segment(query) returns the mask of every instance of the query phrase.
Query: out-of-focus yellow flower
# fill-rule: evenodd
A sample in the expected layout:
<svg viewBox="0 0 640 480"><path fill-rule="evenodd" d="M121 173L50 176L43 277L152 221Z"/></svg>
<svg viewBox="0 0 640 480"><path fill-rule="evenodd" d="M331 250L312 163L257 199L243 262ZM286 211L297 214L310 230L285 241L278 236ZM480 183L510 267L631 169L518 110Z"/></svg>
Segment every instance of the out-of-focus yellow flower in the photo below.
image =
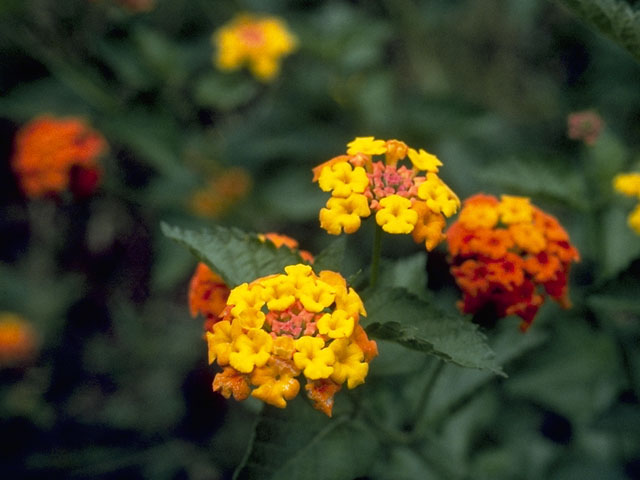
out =
<svg viewBox="0 0 640 480"><path fill-rule="evenodd" d="M628 218L628 223L629 227L635 231L636 233L640 235L640 203L639 203L630 214Z"/></svg>
<svg viewBox="0 0 640 480"><path fill-rule="evenodd" d="M505 224L525 223L529 223L532 221L533 211L529 198L516 196L502 195L501 197L501 201L498 207L501 222Z"/></svg>
<svg viewBox="0 0 640 480"><path fill-rule="evenodd" d="M377 345L369 339L359 323L360 316L366 313L361 300L355 291L347 286L346 281L337 272L323 271L316 275L309 265L299 264L286 267L285 274L273 275L240 285L231 290L220 319L206 335L210 362L216 362L225 369L216 375L213 389L228 397L243 399L251 395L279 408L285 408L286 402L296 396L300 388L298 377L303 376L307 382L305 389L317 408L330 416L334 395L345 381L350 389L364 382L370 361L377 355Z"/></svg>
<svg viewBox="0 0 640 480"><path fill-rule="evenodd" d="M270 16L259 17L249 14L240 14L213 34L212 40L216 49L214 60L218 68L227 71L236 70L246 65L254 76L261 81L270 81L279 73L281 58L293 52L298 44L295 37L287 28L283 20L279 18Z"/></svg>
<svg viewBox="0 0 640 480"><path fill-rule="evenodd" d="M444 238L442 232L445 222L444 218L453 215L460 206L460 201L454 192L438 177L437 172L442 163L436 156L421 149L417 150L398 140L381 140L374 137L357 137L347 145L347 154L338 156L313 168L313 181L318 181L321 190L331 192L331 197L319 212L320 226L330 234L353 233L361 227L361 219L375 212L376 223L388 234L411 234L416 242L424 243L427 250L433 250ZM384 159L377 159L373 156L384 155Z"/></svg>
<svg viewBox="0 0 640 480"><path fill-rule="evenodd" d="M0 312L0 367L15 367L23 365L32 360L36 353L37 347L37 339L36 334L32 326L22 317L14 313L6 312Z"/></svg>
<svg viewBox="0 0 640 480"><path fill-rule="evenodd" d="M619 192L627 196L638 197L640 200L640 173L628 173L624 174L619 174L615 176L613 181L614 189Z"/></svg>

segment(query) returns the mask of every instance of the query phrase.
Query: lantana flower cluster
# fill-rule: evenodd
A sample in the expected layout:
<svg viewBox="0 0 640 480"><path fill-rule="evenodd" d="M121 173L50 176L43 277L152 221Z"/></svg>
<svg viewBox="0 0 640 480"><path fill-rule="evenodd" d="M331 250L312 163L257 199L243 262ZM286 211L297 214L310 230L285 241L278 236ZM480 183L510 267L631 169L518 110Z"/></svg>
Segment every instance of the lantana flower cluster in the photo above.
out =
<svg viewBox="0 0 640 480"><path fill-rule="evenodd" d="M288 30L284 21L279 18L271 16L259 17L245 13L236 16L213 34L212 41L216 49L214 61L218 68L225 71L231 71L236 70L246 65L254 76L261 81L269 81L275 78L279 71L281 58L293 52L297 46L296 37Z"/></svg>
<svg viewBox="0 0 640 480"><path fill-rule="evenodd" d="M330 234L353 233L361 227L361 219L374 214L377 224L386 232L392 234L411 234L417 243L424 243L427 250L433 250L444 238L445 218L455 214L461 204L458 197L439 177L437 173L442 163L436 156L422 149L416 150L399 140L382 140L371 137L358 137L347 145L346 155L340 155L314 168L313 182L317 181L322 191L331 192L331 197L319 214L321 227Z"/></svg>
<svg viewBox="0 0 640 480"><path fill-rule="evenodd" d="M331 416L335 393L346 383L348 388L354 388L365 381L371 359L377 355L377 344L369 339L359 323L360 315L367 315L361 299L340 274L330 271L314 273L310 265L299 264L285 267L285 274L272 275L239 285L230 291L226 306L218 320L206 334L210 363L216 362L224 370L215 376L213 388L228 398L233 395L236 400L244 400L250 395L281 409L300 392L300 377L306 379L305 390L317 409Z"/></svg>
<svg viewBox="0 0 640 480"><path fill-rule="evenodd" d="M516 315L522 318L520 326L523 331L530 326L546 294L564 307L569 307L567 280L571 263L579 260L578 250L570 243L568 234L554 217L533 206L528 198L503 195L500 200L490 195L479 194L466 199L458 219L447 231L447 237L452 274L464 294L459 306L464 313L475 313L488 306L493 306L498 316Z"/></svg>
<svg viewBox="0 0 640 480"><path fill-rule="evenodd" d="M625 174L620 174L615 177L613 183L615 190L624 195L636 198L638 202L628 217L628 226L640 235L640 173L627 173Z"/></svg>
<svg viewBox="0 0 640 480"><path fill-rule="evenodd" d="M15 139L15 149L12 158L12 167L18 178L21 188L28 197L39 197L51 194L57 194L69 189L76 195L85 195L91 193L98 184L101 172L97 157L106 150L106 142L100 134L92 129L80 118L57 118L47 115L43 115L34 119L19 130Z"/></svg>

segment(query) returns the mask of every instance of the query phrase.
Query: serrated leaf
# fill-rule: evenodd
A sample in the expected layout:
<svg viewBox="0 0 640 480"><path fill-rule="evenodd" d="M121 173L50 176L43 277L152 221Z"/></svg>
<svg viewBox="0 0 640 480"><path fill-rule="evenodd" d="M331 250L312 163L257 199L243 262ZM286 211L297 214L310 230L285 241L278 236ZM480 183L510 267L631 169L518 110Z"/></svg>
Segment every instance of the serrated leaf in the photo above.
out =
<svg viewBox="0 0 640 480"><path fill-rule="evenodd" d="M230 229L220 226L215 226L210 229L199 232L189 230L185 230L162 223L161 228L164 235L188 247L194 255L204 262L221 276L227 285L232 288L242 283L252 281L259 277L282 272L285 266L301 263L302 259L298 254L287 248L276 248L271 242L261 242L256 235L246 233L238 229Z"/></svg>
<svg viewBox="0 0 640 480"><path fill-rule="evenodd" d="M581 19L624 48L640 62L640 11L636 10L626 2L618 0L555 0L570 9Z"/></svg>
<svg viewBox="0 0 640 480"><path fill-rule="evenodd" d="M282 410L266 406L258 421L246 458L234 474L234 480L244 480L257 479L264 480L288 478L311 480L339 480L356 478L366 475L378 448L378 443L375 436L364 424L345 415L329 418L314 409L306 402L299 398L291 402Z"/></svg>
<svg viewBox="0 0 640 480"><path fill-rule="evenodd" d="M314 270L318 271L325 270L339 271L345 256L347 244L347 240L346 236L342 236L332 242L316 256L314 263Z"/></svg>
<svg viewBox="0 0 640 480"><path fill-rule="evenodd" d="M370 336L377 338L391 340L412 349L424 352L464 367L488 370L500 375L505 375L496 361L494 352L487 343L485 337L473 323L461 316L455 316L444 313L403 289L396 288L372 291L367 294L365 300L365 306L369 316L360 320Z"/></svg>

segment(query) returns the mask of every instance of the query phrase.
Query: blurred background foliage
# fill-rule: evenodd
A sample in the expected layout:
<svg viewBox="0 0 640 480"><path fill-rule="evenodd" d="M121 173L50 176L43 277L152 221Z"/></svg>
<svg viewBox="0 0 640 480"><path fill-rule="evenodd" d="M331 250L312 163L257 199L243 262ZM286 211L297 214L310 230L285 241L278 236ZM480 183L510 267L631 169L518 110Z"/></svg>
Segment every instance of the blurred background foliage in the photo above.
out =
<svg viewBox="0 0 640 480"><path fill-rule="evenodd" d="M0 468L4 478L103 478L204 479L229 478L244 456L256 422L257 404L228 401L213 393L200 320L189 318L186 291L196 259L160 234L161 220L192 229L220 223L254 232L276 231L294 236L303 248L317 253L332 240L320 230L316 214L327 198L311 181L310 168L344 151L345 144L356 136L397 138L436 154L445 162L440 176L463 198L478 192L525 195L563 222L583 256L571 279L572 310L545 304L529 333L519 334L515 317L483 326L509 378L448 365L438 379L426 411L414 412L433 365L421 355L384 342L361 394L366 396L387 442L375 446L354 431L317 453L316 478L366 478L607 479L640 478L640 240L625 223L633 202L613 193L610 181L616 173L640 169L640 68L631 35L638 34L638 1L454 0L297 1L291 0L157 0L150 11L138 11L111 0L4 0L0 5L0 118L2 159L0 224L0 311L16 312L34 325L38 347L32 359L0 370ZM90 199L25 199L9 166L17 128L41 113L84 118L109 141L101 187ZM285 60L274 82L260 84L245 70L226 74L213 68L211 33L242 10L279 15L299 39L298 50ZM446 266L444 249L401 260L419 250L409 239L385 239L384 250L393 284L429 290L432 301L453 312L458 294ZM606 125L593 147L567 138L567 114L588 109L598 112ZM367 263L372 233L365 228L350 238L343 268L351 274ZM626 9L625 28L589 14L596 3L607 17L607 8ZM362 455L355 467L344 452L353 437ZM397 436L410 427L421 435ZM246 466L240 478L253 475Z"/></svg>

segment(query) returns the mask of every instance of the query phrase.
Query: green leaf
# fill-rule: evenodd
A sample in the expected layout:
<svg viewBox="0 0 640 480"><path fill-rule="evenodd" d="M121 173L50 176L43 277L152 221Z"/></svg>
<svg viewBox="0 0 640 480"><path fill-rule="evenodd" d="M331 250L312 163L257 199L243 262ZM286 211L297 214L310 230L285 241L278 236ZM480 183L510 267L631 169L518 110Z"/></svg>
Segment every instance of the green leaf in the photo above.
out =
<svg viewBox="0 0 640 480"><path fill-rule="evenodd" d="M636 58L640 62L640 11L634 8L627 2L619 0L555 0L570 9L580 18L588 24L624 48Z"/></svg>
<svg viewBox="0 0 640 480"><path fill-rule="evenodd" d="M603 233L604 247L601 251L602 272L600 276L604 279L613 278L626 269L633 260L640 257L640 242L638 237L630 228L627 223L627 217L631 211L618 206L613 206L604 213L601 229Z"/></svg>
<svg viewBox="0 0 640 480"><path fill-rule="evenodd" d="M230 229L220 226L198 232L190 230L185 230L162 223L161 227L164 235L188 247L193 254L219 274L230 288L245 282L249 282L261 277L282 272L285 266L301 263L302 259L298 254L287 248L276 248L271 242L261 242L256 235L243 232L238 229Z"/></svg>
<svg viewBox="0 0 640 480"><path fill-rule="evenodd" d="M462 316L453 316L437 310L436 308L401 288L374 290L366 294L365 305L369 317L360 321L372 337L394 341L412 349L421 351L438 357L445 361L465 367L491 371L500 375L505 374L497 364L494 353L487 343L484 335L478 331L478 327Z"/></svg>
<svg viewBox="0 0 640 480"><path fill-rule="evenodd" d="M231 110L246 103L254 97L258 90L257 85L249 79L227 74L226 75L211 73L199 79L195 86L194 98L197 104L226 111Z"/></svg>
<svg viewBox="0 0 640 480"><path fill-rule="evenodd" d="M315 410L306 402L299 398L290 402L286 408L282 410L266 405L258 421L250 446L244 461L235 472L234 480L258 479L263 480L289 478L311 480L340 480L361 477L366 475L378 449L377 437L362 422L352 419L347 414L330 418Z"/></svg>
<svg viewBox="0 0 640 480"><path fill-rule="evenodd" d="M340 271L346 252L347 242L347 236L341 236L332 242L316 256L314 263L314 270L319 272L323 270Z"/></svg>

